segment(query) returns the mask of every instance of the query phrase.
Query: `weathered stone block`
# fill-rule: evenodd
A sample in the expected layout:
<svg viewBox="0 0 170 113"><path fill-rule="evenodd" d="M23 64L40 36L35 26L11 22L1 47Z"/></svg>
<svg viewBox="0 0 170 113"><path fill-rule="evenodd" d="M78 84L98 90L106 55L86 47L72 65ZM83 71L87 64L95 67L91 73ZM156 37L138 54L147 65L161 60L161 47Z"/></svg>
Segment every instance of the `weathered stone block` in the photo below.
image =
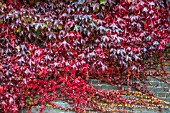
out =
<svg viewBox="0 0 170 113"><path fill-rule="evenodd" d="M116 86L106 85L102 85L102 89L105 90L116 90L118 88Z"/></svg>
<svg viewBox="0 0 170 113"><path fill-rule="evenodd" d="M165 93L158 93L157 97L158 96L160 98L165 98L166 97Z"/></svg>
<svg viewBox="0 0 170 113"><path fill-rule="evenodd" d="M100 85L93 85L94 88L98 89L102 89L102 86Z"/></svg>

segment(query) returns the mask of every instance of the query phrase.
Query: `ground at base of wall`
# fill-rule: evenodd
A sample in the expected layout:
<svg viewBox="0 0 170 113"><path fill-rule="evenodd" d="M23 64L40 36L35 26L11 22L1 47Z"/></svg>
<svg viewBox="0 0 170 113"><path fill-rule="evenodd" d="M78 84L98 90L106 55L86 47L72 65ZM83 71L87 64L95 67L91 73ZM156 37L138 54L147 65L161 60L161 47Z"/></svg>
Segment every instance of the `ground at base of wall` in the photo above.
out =
<svg viewBox="0 0 170 113"><path fill-rule="evenodd" d="M170 113L170 108L168 109L162 109L162 112L156 111L158 110L148 109L150 110L146 109L136 109L138 108L134 109L133 113ZM75 113L72 111L65 111L57 109L50 107L45 107L44 111L42 112L45 113ZM70 106L67 102L63 102L63 101L58 100L54 102L55 104L63 107L70 107ZM37 106L33 108L32 107L31 112L34 113L38 113L40 108L40 106ZM19 113L26 113L26 111L24 110L20 110ZM97 112L90 111L90 112L87 113L99 113L101 112Z"/></svg>

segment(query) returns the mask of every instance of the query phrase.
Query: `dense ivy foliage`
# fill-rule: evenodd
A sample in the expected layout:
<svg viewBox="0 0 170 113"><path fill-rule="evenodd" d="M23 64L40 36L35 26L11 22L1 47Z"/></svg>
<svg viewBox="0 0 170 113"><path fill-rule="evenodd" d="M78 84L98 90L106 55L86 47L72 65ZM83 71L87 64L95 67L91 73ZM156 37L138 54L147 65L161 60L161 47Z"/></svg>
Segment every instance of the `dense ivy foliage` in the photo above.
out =
<svg viewBox="0 0 170 113"><path fill-rule="evenodd" d="M170 103L157 98L147 89L145 81L150 76L170 84L168 80L170 76L164 66L169 66L169 50L167 45L170 41L168 16L170 16L168 11L164 6L163 1L145 0L137 0L134 2L123 0L116 2L112 0L77 1L59 2L56 0L46 2L37 2L34 6L24 5L18 5L8 2L4 3L0 3L0 87L0 110L5 113L17 113L19 109L27 107L29 113L31 106L41 105L41 113L45 106L52 106L56 108L67 110L69 109L79 113L89 109L102 112L127 112L128 107L132 113L134 107L144 108L153 107L161 108L169 107ZM94 78L108 83L117 87L118 90L107 91L96 89L88 83L89 78ZM54 104L52 100L60 99L68 102L72 108L63 108ZM122 106L124 109L116 109L115 106ZM138 91L130 91L132 87ZM125 85L129 87L126 90L124 87ZM149 69L153 71L148 72Z"/></svg>

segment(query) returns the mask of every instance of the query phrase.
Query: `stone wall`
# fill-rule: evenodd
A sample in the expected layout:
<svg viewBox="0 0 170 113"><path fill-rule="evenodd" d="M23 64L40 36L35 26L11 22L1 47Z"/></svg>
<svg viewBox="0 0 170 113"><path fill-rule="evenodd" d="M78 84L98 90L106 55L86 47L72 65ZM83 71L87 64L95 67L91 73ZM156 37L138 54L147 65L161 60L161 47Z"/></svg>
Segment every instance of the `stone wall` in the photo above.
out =
<svg viewBox="0 0 170 113"><path fill-rule="evenodd" d="M154 95L155 93L155 96L159 98L167 101L170 102L170 85L167 84L163 82L161 82L155 79L150 77L149 79L150 80L145 82L149 85L147 86ZM95 79L90 79L89 82L91 84L96 88L98 89L107 90L116 90L117 88L108 84L104 82L103 82L99 84L98 85L99 81ZM47 106L43 112L44 113L75 113L72 111L63 111L61 110L48 107ZM161 113L157 111L156 110L151 108L152 109L140 109L136 108L133 113ZM57 100L55 101L54 102L54 103L60 106L67 107L71 106L66 102L60 101L61 100ZM40 106L38 106L36 107L31 109L32 113L38 113ZM170 113L170 108L168 109L164 109L163 108L162 113ZM18 113L26 113L26 111L24 110L22 110ZM99 113L101 112L89 111L91 112L87 112L90 113ZM132 90L134 90L133 88Z"/></svg>
<svg viewBox="0 0 170 113"><path fill-rule="evenodd" d="M170 85L161 81L158 81L158 80L151 77L149 77L147 81L145 81L147 84L147 86L150 92L151 91L157 98L162 99L166 101L170 102ZM95 88L105 90L113 90L117 89L117 88L108 84L104 82L102 82L99 84L98 85L99 81L95 79L90 79L90 84L92 84ZM159 112L152 109L136 109L135 108L134 113L159 113ZM170 108L168 109L164 109L163 108L162 113L170 113ZM166 68L170 71L170 67ZM133 92L134 91L136 90L132 88ZM170 82L170 78L168 81ZM126 85L125 87L127 87Z"/></svg>
<svg viewBox="0 0 170 113"><path fill-rule="evenodd" d="M146 81L148 89L157 97L159 98L167 101L170 102L170 85L167 84L163 82L157 80L153 78L149 78L149 81ZM104 82L103 82L99 84L98 83L99 81L95 79L91 79L90 82L94 87L98 89L109 90L113 90L117 89L117 88L108 84ZM135 92L135 89L131 89L134 90Z"/></svg>

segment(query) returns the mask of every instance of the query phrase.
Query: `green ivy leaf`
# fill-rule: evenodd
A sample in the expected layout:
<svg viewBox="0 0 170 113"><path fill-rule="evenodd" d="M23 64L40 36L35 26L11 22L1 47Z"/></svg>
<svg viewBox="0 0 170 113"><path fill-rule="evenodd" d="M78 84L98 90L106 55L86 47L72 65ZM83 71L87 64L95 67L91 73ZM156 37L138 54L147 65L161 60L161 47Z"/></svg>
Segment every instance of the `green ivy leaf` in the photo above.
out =
<svg viewBox="0 0 170 113"><path fill-rule="evenodd" d="M41 30L37 29L39 30L35 31L36 36L39 36L41 32Z"/></svg>
<svg viewBox="0 0 170 113"><path fill-rule="evenodd" d="M17 33L21 31L21 27L20 26L17 30Z"/></svg>
<svg viewBox="0 0 170 113"><path fill-rule="evenodd" d="M47 28L47 24L45 23L43 23L43 29L46 28Z"/></svg>
<svg viewBox="0 0 170 113"><path fill-rule="evenodd" d="M31 104L29 103L33 100L31 99L33 98L29 97L24 101L28 104Z"/></svg>
<svg viewBox="0 0 170 113"><path fill-rule="evenodd" d="M100 0L100 4L105 4L107 2L104 0Z"/></svg>
<svg viewBox="0 0 170 113"><path fill-rule="evenodd" d="M75 30L78 26L77 23L74 27Z"/></svg>
<svg viewBox="0 0 170 113"><path fill-rule="evenodd" d="M97 20L93 19L95 20L93 20L94 24L97 24Z"/></svg>

